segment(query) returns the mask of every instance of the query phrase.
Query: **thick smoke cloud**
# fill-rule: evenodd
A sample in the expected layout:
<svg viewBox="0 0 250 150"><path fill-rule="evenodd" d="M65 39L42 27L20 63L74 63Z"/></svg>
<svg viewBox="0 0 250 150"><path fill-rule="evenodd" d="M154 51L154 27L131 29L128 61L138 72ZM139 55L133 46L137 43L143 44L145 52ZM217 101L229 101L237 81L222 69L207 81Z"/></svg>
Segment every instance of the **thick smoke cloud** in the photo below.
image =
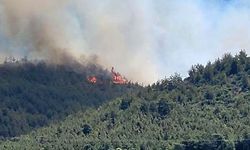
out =
<svg viewBox="0 0 250 150"><path fill-rule="evenodd" d="M123 74L132 80L147 83L151 83L165 76L169 76L175 72L181 73L184 77L192 64L201 63L205 63L209 60L213 60L227 52L235 53L244 48L248 53L250 49L250 3L246 0L213 0L209 1L201 0L188 0L184 2L183 0L125 0L43 0L0 0L0 55L3 57L7 55L18 56L27 56L31 58L46 59L53 63L66 63L73 58L81 61L85 58L96 56L91 60L102 65L107 68L114 66Z"/></svg>

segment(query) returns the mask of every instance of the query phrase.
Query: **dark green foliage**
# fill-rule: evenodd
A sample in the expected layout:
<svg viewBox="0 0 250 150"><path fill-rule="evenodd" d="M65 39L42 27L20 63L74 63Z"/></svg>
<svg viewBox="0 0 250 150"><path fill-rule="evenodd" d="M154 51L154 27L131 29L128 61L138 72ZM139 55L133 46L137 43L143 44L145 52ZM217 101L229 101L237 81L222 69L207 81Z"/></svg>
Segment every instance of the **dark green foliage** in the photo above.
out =
<svg viewBox="0 0 250 150"><path fill-rule="evenodd" d="M175 75L170 77L169 79L162 81L162 82L160 86L160 87L162 90L167 89L169 91L171 91L178 88L182 83L182 79L179 74L175 74Z"/></svg>
<svg viewBox="0 0 250 150"><path fill-rule="evenodd" d="M238 150L249 150L250 148L250 136L249 131L248 134L247 132L245 136L244 134L244 138L236 142L235 149Z"/></svg>
<svg viewBox="0 0 250 150"><path fill-rule="evenodd" d="M87 124L83 125L83 126L82 130L83 134L87 135L91 133L92 129L88 124Z"/></svg>
<svg viewBox="0 0 250 150"><path fill-rule="evenodd" d="M236 74L240 71L239 66L237 60L234 59L231 64L231 66L230 70L229 75L234 74Z"/></svg>
<svg viewBox="0 0 250 150"><path fill-rule="evenodd" d="M248 75L245 73L243 73L241 81L242 86L243 90L249 90L250 88L250 83Z"/></svg>
<svg viewBox="0 0 250 150"><path fill-rule="evenodd" d="M189 77L185 80L187 80L194 84L199 85L203 83L216 84L225 84L226 82L226 77L230 77L232 75L236 75L241 76L242 73L244 73L248 72L250 65L249 66L250 59L244 51L241 51L240 54L234 57L230 54L225 54L223 58L217 60L213 63L209 62L205 67L199 64L192 67L190 71L189 72Z"/></svg>
<svg viewBox="0 0 250 150"><path fill-rule="evenodd" d="M168 78L134 92L127 93L101 106L97 109L90 109L70 116L60 123L53 124L48 127L39 129L37 131L13 140L2 141L0 144L0 149L64 149L127 149L156 150L160 149L191 150L234 150L249 149L249 144L250 118L250 105L249 80L250 66L248 65L250 58L246 56L244 52L234 57L228 54L214 63L209 63L205 66L199 65L193 66L189 73L190 76L183 80L177 75ZM7 107L0 112L0 119L7 117L10 110ZM91 130L86 136L82 131L83 127L82 123L86 123ZM10 104L14 109L18 109L18 105ZM30 109L30 112L36 113L37 110ZM16 88L15 92L20 92L20 88ZM7 127L1 126L4 130Z"/></svg>
<svg viewBox="0 0 250 150"><path fill-rule="evenodd" d="M149 109L151 113L157 112L158 111L157 108L157 104L153 102L151 102L149 106Z"/></svg>
<svg viewBox="0 0 250 150"><path fill-rule="evenodd" d="M149 112L149 108L147 104L146 103L142 103L141 107L140 108L140 109L143 114L147 114Z"/></svg>
<svg viewBox="0 0 250 150"><path fill-rule="evenodd" d="M212 65L210 61L206 66L204 70L203 77L205 81L210 82L212 81L214 74L213 66Z"/></svg>
<svg viewBox="0 0 250 150"><path fill-rule="evenodd" d="M161 117L165 117L168 113L169 115L170 109L169 104L165 101L164 100L160 100L158 103L158 112Z"/></svg>
<svg viewBox="0 0 250 150"><path fill-rule="evenodd" d="M205 99L210 100L214 99L214 94L209 90L205 92L204 97Z"/></svg>
<svg viewBox="0 0 250 150"><path fill-rule="evenodd" d="M234 150L234 145L230 143L226 143L228 142L221 140L223 141L207 141L191 142L185 142L183 143L184 145L182 149L185 150ZM178 148L174 148L176 149L180 149L180 147L176 147Z"/></svg>
<svg viewBox="0 0 250 150"><path fill-rule="evenodd" d="M112 111L110 115L112 125L113 124L114 126L115 122L115 118L116 116L114 111Z"/></svg>
<svg viewBox="0 0 250 150"><path fill-rule="evenodd" d="M146 146L143 144L140 146L140 150L147 150Z"/></svg>
<svg viewBox="0 0 250 150"><path fill-rule="evenodd" d="M189 79L192 83L196 83L200 82L204 73L204 66L203 66L199 64L198 65L192 66L191 70L189 72L189 76L188 81Z"/></svg>
<svg viewBox="0 0 250 150"><path fill-rule="evenodd" d="M89 145L84 146L83 150L94 150L91 145L87 144Z"/></svg>
<svg viewBox="0 0 250 150"><path fill-rule="evenodd" d="M125 110L129 108L130 106L131 100L125 99L123 99L120 105L120 109Z"/></svg>
<svg viewBox="0 0 250 150"><path fill-rule="evenodd" d="M103 146L102 144L98 150L109 150L110 149L108 144L103 144Z"/></svg>
<svg viewBox="0 0 250 150"><path fill-rule="evenodd" d="M249 150L250 148L250 139L246 139L244 140L238 141L235 146L235 149L238 150Z"/></svg>
<svg viewBox="0 0 250 150"><path fill-rule="evenodd" d="M225 140L222 136L218 135L214 135L212 139L211 140L199 141L185 141L181 144L183 145L176 145L175 149L192 150L233 150L234 148L234 146L232 142Z"/></svg>
<svg viewBox="0 0 250 150"><path fill-rule="evenodd" d="M30 131L33 129L47 125L52 122L62 119L70 114L75 113L79 111L83 111L87 108L92 107L96 107L111 99L137 89L138 87L131 84L127 85L115 85L111 84L111 78L108 72L103 70L99 67L94 65L83 66L79 64L69 65L49 65L43 62L33 63L26 61L23 63L6 63L0 65L0 137L10 137L19 135ZM91 75L95 73L102 82L95 85L88 83L86 79L88 75Z"/></svg>

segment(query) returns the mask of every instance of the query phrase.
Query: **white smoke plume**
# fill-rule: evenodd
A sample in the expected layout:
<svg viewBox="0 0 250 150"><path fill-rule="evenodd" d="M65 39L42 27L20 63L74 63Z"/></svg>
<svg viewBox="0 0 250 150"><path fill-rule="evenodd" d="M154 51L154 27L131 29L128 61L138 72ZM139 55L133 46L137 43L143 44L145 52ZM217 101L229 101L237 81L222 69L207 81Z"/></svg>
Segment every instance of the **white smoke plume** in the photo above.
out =
<svg viewBox="0 0 250 150"><path fill-rule="evenodd" d="M107 68L115 67L128 78L132 80L147 83L151 83L165 76L169 76L175 72L181 73L184 77L192 64L200 63L204 64L209 60L213 60L227 52L235 53L244 48L248 53L250 49L250 3L246 0L213 0L209 1L203 0L156 0L58 0L0 0L0 54L2 57L10 55L18 57L27 56L31 58L46 59L53 63L67 63L68 58L81 59L94 55L97 56L96 62Z"/></svg>

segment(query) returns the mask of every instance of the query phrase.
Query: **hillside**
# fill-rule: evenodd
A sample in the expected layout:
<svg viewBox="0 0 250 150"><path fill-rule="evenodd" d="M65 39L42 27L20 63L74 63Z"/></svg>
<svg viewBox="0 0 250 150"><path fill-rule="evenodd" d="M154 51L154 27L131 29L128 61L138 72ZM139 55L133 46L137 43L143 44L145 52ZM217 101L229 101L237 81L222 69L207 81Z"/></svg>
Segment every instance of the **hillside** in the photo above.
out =
<svg viewBox="0 0 250 150"><path fill-rule="evenodd" d="M151 149L168 149L183 150L197 149L220 150L224 149L233 150L250 149L250 95L249 91L250 87L249 77L250 73L250 59L242 50L239 55L233 56L227 54L213 63L209 62L206 66L200 65L193 66L189 73L189 77L183 80L178 74L137 91L119 97L101 106L97 109L89 109L85 112L80 112L74 115L69 116L66 120L32 132L29 134L0 143L0 149L79 149L90 150L95 149L106 150L115 148L148 150Z"/></svg>
<svg viewBox="0 0 250 150"><path fill-rule="evenodd" d="M28 132L39 127L45 126L52 122L64 119L68 115L84 110L90 107L96 107L109 100L122 95L130 91L133 91L139 87L131 84L125 85L113 85L108 71L104 70L100 67L93 64L83 65L76 63L68 65L54 65L43 62L33 62L25 60L21 61L11 62L6 62L0 65L0 138L18 136ZM87 76L95 74L102 79L101 83L94 84L87 82Z"/></svg>

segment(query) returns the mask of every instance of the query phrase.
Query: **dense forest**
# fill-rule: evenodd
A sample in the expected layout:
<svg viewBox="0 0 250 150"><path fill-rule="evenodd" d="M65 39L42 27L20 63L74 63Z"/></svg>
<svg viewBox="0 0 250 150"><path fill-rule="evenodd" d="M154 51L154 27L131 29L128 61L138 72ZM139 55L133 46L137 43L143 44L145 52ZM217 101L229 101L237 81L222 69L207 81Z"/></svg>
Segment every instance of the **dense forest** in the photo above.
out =
<svg viewBox="0 0 250 150"><path fill-rule="evenodd" d="M17 136L28 132L39 127L45 126L52 122L53 122L63 119L70 114L75 113L79 111L83 111L89 107L96 107L105 102L114 98L122 95L127 92L136 90L136 86L131 84L125 85L115 85L111 84L111 78L108 71L100 68L102 67L92 64L82 65L78 63L67 65L54 65L46 63L42 61L29 61L25 59L17 62L14 58L10 61L5 61L5 63L0 65L0 138L3 138ZM96 75L102 79L101 83L92 84L87 81L87 76L92 74Z"/></svg>
<svg viewBox="0 0 250 150"><path fill-rule="evenodd" d="M73 115L68 116L64 121L51 124L47 127L39 129L28 134L6 140L0 143L0 149L59 149L106 150L119 148L122 149L132 149L149 150L154 149L195 150L246 150L250 149L250 82L249 78L250 74L250 58L243 50L238 55L234 56L227 54L221 59L219 59L214 62L209 62L204 66L199 64L192 67L187 78L183 79L177 74L151 85L130 93L126 93L96 108L90 108L83 112L79 112ZM74 93L73 89L78 90L79 86L66 90ZM70 96L61 96L66 100ZM61 89L57 85L55 90ZM17 84L18 81L11 81ZM46 81L45 84L51 84ZM69 94L72 96L76 94Z"/></svg>

